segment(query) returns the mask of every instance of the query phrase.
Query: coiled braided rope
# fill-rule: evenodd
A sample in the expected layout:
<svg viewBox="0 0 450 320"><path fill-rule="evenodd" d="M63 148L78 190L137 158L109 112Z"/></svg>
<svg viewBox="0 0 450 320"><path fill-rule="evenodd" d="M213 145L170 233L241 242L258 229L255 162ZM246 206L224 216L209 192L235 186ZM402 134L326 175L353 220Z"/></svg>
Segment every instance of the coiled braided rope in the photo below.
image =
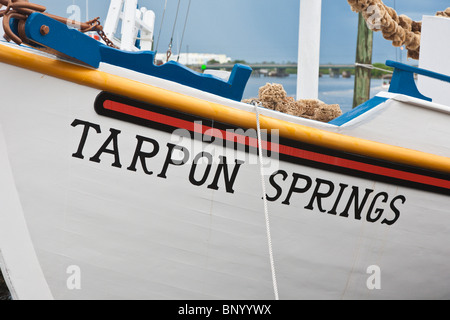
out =
<svg viewBox="0 0 450 320"><path fill-rule="evenodd" d="M420 53L421 32L422 28L422 22L417 22L413 20L405 15L398 15L394 9L387 6L380 0L347 0L354 12L361 12L369 27L370 28L375 31L381 31L384 38L391 41L395 47L405 46L408 51L408 57L414 59L419 59ZM444 11L436 13L439 16L450 17L450 8L448 8Z"/></svg>

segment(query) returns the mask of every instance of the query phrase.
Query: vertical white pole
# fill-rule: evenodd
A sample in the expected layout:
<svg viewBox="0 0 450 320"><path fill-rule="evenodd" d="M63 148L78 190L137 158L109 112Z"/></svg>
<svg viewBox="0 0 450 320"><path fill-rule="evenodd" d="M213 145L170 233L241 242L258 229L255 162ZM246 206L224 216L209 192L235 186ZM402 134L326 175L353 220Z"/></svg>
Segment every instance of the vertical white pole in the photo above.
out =
<svg viewBox="0 0 450 320"><path fill-rule="evenodd" d="M317 99L319 90L319 78L320 56L321 22L321 14L322 0L300 0L300 16L299 39L298 66L297 91L297 99Z"/></svg>
<svg viewBox="0 0 450 320"><path fill-rule="evenodd" d="M119 23L120 18L120 14L122 10L123 4L123 0L112 0L109 9L104 27L104 31L106 35L109 39L113 39Z"/></svg>
<svg viewBox="0 0 450 320"><path fill-rule="evenodd" d="M154 11L150 10L146 10L148 11L143 12L143 21L145 25L145 28L141 28L141 50L147 50L151 51L152 50L154 33L154 29L156 17Z"/></svg>
<svg viewBox="0 0 450 320"><path fill-rule="evenodd" d="M86 21L87 21L91 20L89 18L89 0L86 0Z"/></svg>
<svg viewBox="0 0 450 320"><path fill-rule="evenodd" d="M134 46L135 42L134 31L135 31L137 0L125 0L124 7L124 11L122 25L122 37L120 50L133 51Z"/></svg>
<svg viewBox="0 0 450 320"><path fill-rule="evenodd" d="M0 38L3 39L4 33L4 32L3 28L0 28ZM2 25L3 19L4 18L0 18L0 25Z"/></svg>

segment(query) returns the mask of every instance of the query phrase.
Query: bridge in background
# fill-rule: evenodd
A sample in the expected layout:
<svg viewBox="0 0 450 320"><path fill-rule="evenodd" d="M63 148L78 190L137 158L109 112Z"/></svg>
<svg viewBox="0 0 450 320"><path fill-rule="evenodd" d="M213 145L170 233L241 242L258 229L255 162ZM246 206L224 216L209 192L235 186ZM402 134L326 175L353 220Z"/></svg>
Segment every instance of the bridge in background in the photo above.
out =
<svg viewBox="0 0 450 320"><path fill-rule="evenodd" d="M252 68L256 74L260 74L267 75L271 74L277 76L281 76L286 75L286 69L297 69L297 64L248 64L248 66ZM339 65L323 64L325 65L320 65L320 69L329 69L331 77L340 77L342 69L354 69L356 65L347 65L343 64ZM221 70L226 70L231 71L235 64L212 64L206 66L206 69Z"/></svg>

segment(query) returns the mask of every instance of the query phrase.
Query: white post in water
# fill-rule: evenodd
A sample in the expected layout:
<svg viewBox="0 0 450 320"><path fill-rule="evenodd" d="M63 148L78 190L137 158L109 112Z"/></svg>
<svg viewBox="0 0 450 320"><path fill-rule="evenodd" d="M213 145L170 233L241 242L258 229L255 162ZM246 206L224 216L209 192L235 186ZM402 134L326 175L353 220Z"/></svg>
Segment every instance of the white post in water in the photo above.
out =
<svg viewBox="0 0 450 320"><path fill-rule="evenodd" d="M319 90L319 78L320 56L321 22L321 14L322 0L300 0L300 16L299 39L298 64L297 91L297 99L317 99Z"/></svg>

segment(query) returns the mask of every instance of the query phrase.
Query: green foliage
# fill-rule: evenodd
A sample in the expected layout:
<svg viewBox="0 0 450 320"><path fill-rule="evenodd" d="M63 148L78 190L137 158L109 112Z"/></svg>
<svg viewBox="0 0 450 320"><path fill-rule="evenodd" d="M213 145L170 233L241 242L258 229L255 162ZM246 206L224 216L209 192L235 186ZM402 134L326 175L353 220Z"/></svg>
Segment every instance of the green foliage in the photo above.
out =
<svg viewBox="0 0 450 320"><path fill-rule="evenodd" d="M384 75L389 74L389 73L381 71L382 70L372 70L372 77L375 78L380 78ZM375 67L391 71L395 70L394 69L394 68L386 66L385 64L381 63L373 63L374 67Z"/></svg>
<svg viewBox="0 0 450 320"><path fill-rule="evenodd" d="M298 72L297 68L286 68L285 72L288 74L297 74L297 70Z"/></svg>
<svg viewBox="0 0 450 320"><path fill-rule="evenodd" d="M352 75L355 75L355 69L340 69L341 74L344 72L348 72Z"/></svg>
<svg viewBox="0 0 450 320"><path fill-rule="evenodd" d="M220 64L220 62L214 59L210 60L207 62L207 65L211 65Z"/></svg>

